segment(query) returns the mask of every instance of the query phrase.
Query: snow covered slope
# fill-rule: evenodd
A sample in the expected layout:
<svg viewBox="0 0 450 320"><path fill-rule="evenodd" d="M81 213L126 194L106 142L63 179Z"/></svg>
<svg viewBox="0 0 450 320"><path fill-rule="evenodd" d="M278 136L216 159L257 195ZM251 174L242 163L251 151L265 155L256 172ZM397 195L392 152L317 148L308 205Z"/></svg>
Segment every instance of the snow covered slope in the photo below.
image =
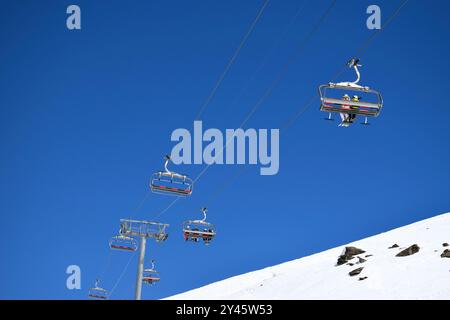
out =
<svg viewBox="0 0 450 320"><path fill-rule="evenodd" d="M240 275L193 290L170 297L167 299L450 299L450 257L440 257L445 250L450 250L445 244L450 242L450 212L403 227L313 255L256 271ZM340 266L336 262L347 246L357 247L365 252L355 256ZM408 256L396 257L398 253L414 244L418 244L420 251ZM349 272L363 266L361 273L350 277ZM388 249L396 243L399 247Z"/></svg>

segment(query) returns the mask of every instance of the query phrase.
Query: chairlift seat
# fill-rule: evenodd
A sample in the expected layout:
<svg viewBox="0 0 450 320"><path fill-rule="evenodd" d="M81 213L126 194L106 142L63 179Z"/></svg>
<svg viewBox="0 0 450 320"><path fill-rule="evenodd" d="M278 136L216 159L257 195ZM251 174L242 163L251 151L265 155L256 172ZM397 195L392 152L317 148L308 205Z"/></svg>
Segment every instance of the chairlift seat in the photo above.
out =
<svg viewBox="0 0 450 320"><path fill-rule="evenodd" d="M160 280L160 278L158 277L143 277L143 280L145 283L152 284L156 282L159 282Z"/></svg>
<svg viewBox="0 0 450 320"><path fill-rule="evenodd" d="M92 299L103 300L109 299L108 298L109 292L106 290L100 287L96 285L96 286L92 288L89 289L88 297Z"/></svg>
<svg viewBox="0 0 450 320"><path fill-rule="evenodd" d="M319 87L319 91L321 102L320 110L325 112L338 113L361 115L367 117L377 117L381 111L383 104L383 100L380 93L367 87L365 87L350 83L346 83L334 84L330 83ZM369 95L377 102L345 100L337 97L343 96L339 92L344 92L350 91L363 92L367 95Z"/></svg>
<svg viewBox="0 0 450 320"><path fill-rule="evenodd" d="M144 269L142 281L147 284L151 285L155 283L160 281L160 277L158 272L154 269L154 265L152 261L152 267L150 268Z"/></svg>
<svg viewBox="0 0 450 320"><path fill-rule="evenodd" d="M135 239L127 236L119 235L120 236L115 236L110 240L109 244L111 249L125 251L129 251L133 252L137 250L137 243Z"/></svg>
<svg viewBox="0 0 450 320"><path fill-rule="evenodd" d="M169 174L165 172L158 172L152 175L152 179L150 185L152 191L156 193L173 195L180 196L187 196L191 195L192 191L192 187L193 183L191 179L186 176L181 175L177 174Z"/></svg>
<svg viewBox="0 0 450 320"><path fill-rule="evenodd" d="M184 223L183 228L183 234L186 241L190 240L193 241L198 242L198 239L202 239L205 244L208 243L215 237L216 233L214 225L204 221L188 221Z"/></svg>
<svg viewBox="0 0 450 320"><path fill-rule="evenodd" d="M91 298L96 299L100 299L105 300L108 298L105 296L94 294L89 294L88 296Z"/></svg>

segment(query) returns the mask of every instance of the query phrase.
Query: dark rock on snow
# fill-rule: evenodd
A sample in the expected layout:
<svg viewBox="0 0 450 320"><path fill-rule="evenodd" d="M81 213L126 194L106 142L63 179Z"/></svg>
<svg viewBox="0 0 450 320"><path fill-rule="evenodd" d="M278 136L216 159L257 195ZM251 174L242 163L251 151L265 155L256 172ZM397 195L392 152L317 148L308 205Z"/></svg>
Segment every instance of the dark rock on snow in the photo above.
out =
<svg viewBox="0 0 450 320"><path fill-rule="evenodd" d="M365 251L361 249L354 247L345 247L345 249L344 253L340 256L339 257L337 263L338 266L344 264L350 260L356 255L360 254L365 253Z"/></svg>
<svg viewBox="0 0 450 320"><path fill-rule="evenodd" d="M366 258L373 256L372 254L368 254L370 255L365 255L365 259Z"/></svg>
<svg viewBox="0 0 450 320"><path fill-rule="evenodd" d="M447 247L450 245L447 243L443 243L442 245L443 247Z"/></svg>
<svg viewBox="0 0 450 320"><path fill-rule="evenodd" d="M450 251L449 249L445 249L441 255L440 254L441 258L450 258Z"/></svg>
<svg viewBox="0 0 450 320"><path fill-rule="evenodd" d="M359 281L362 281L368 278L367 276L363 277L361 277L357 280Z"/></svg>
<svg viewBox="0 0 450 320"><path fill-rule="evenodd" d="M360 257L358 257L358 263L362 263L366 262L366 260Z"/></svg>
<svg viewBox="0 0 450 320"><path fill-rule="evenodd" d="M360 274L363 269L363 267L359 267L361 268L358 268L354 270L353 270L350 272L349 273L350 276L354 276Z"/></svg>
<svg viewBox="0 0 450 320"><path fill-rule="evenodd" d="M387 249L397 248L400 247L396 244L393 245Z"/></svg>
<svg viewBox="0 0 450 320"><path fill-rule="evenodd" d="M398 257L402 257L412 255L418 252L419 252L420 248L417 244L415 244L403 250L396 255Z"/></svg>

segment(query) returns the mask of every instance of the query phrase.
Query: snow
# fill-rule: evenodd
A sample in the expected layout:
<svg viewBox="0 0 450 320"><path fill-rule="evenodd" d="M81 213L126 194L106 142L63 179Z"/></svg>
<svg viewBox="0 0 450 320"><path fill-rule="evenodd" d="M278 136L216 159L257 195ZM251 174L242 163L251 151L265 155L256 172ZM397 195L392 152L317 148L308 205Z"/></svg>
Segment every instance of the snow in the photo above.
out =
<svg viewBox="0 0 450 320"><path fill-rule="evenodd" d="M443 243L450 242L450 212L351 243L316 254L263 269L236 276L167 298L168 299L212 299L315 299L450 299L450 258L440 258L441 254L444 250ZM337 259L342 253L345 246L353 246L367 251L358 256L368 261L358 264L358 257L348 261L356 264L352 266L345 264L336 267ZM404 257L396 257L396 253L416 243L421 248L418 253ZM347 274L358 267L365 267L359 275L351 277ZM387 249L394 244L398 244L399 248ZM360 282L359 277L369 277Z"/></svg>

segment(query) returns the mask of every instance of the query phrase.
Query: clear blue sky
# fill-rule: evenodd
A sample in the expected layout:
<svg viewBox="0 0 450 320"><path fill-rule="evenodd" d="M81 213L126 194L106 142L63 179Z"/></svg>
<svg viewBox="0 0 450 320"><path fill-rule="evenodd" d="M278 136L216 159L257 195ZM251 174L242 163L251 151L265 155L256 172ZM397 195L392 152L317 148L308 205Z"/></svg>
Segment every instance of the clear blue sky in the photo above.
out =
<svg viewBox="0 0 450 320"><path fill-rule="evenodd" d="M0 208L2 224L0 298L84 299L95 278L103 272L103 286L111 288L128 260L126 253L112 252L110 267L105 269L109 254L108 240L117 230L120 217L151 219L170 203L173 198L151 194L140 210L134 210L148 191L149 175L162 167L162 156L171 151L170 133L176 128L188 128L261 5L262 0L236 1L52 1L0 1L0 114L1 163ZM170 236L165 244L148 243L147 257L156 259L163 279L158 286L144 288L143 299L161 298L242 273L298 258L450 210L450 115L447 98L450 88L449 1L410 1L400 14L371 44L362 57L363 82L383 92L385 104L382 114L368 127L356 125L346 130L324 121L317 101L287 131L281 131L280 172L275 176L260 176L258 166L245 166L239 178L210 203L204 203L231 177L241 170L236 166L212 166L197 184L192 198L179 200L160 220L170 224ZM272 1L203 116L204 128L236 128L309 33L331 0L308 1L302 14L287 28L302 1ZM315 93L319 84L328 82L372 32L365 27L366 7L374 1L339 0L316 34L299 53L274 92L247 124L246 128L278 128ZM218 226L218 238L208 247L183 242L180 223L197 216L201 205L209 207L209 219ZM114 299L130 299L133 295L136 264L135 258L114 293ZM82 9L82 31L67 31L65 24L67 5L77 3ZM82 269L82 290L67 291L65 268L74 263ZM386 20L401 1L377 1ZM195 177L203 168L200 164L176 168Z"/></svg>

